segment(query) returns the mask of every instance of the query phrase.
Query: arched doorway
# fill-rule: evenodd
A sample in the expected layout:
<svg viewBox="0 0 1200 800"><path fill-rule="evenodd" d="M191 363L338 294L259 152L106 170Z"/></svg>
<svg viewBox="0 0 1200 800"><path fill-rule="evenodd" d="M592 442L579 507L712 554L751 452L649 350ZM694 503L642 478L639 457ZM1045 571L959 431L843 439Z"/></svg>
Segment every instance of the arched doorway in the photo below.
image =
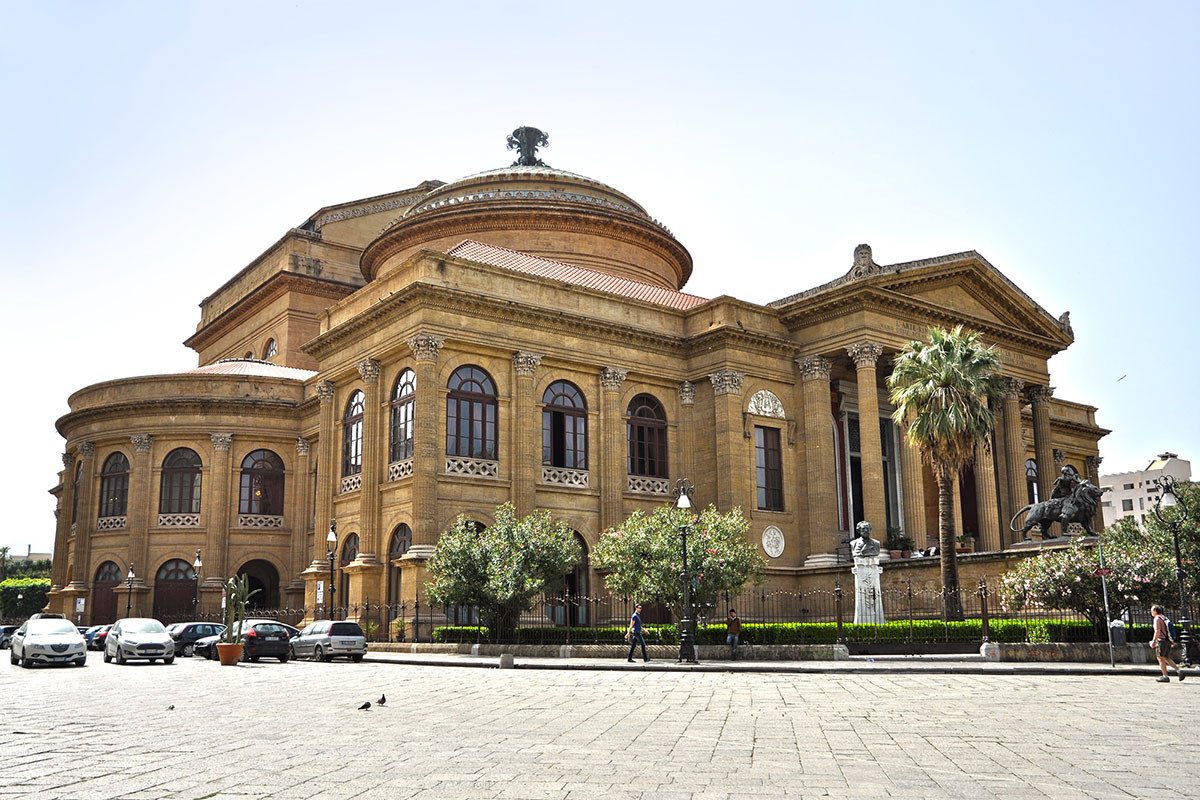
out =
<svg viewBox="0 0 1200 800"><path fill-rule="evenodd" d="M349 602L350 574L344 569L357 558L360 544L359 536L355 533L351 533L346 539L343 545L340 562L340 575L338 595L335 599L335 603L348 610Z"/></svg>
<svg viewBox="0 0 1200 800"><path fill-rule="evenodd" d="M408 525L401 523L394 531L390 540L388 554L388 605L397 606L402 602L402 589L401 584L402 570L395 562L407 553L412 543L412 531Z"/></svg>
<svg viewBox="0 0 1200 800"><path fill-rule="evenodd" d="M277 570L270 562L260 559L248 561L240 567L237 574L247 576L249 588L252 592L247 605L247 609L272 609L279 608L279 575Z"/></svg>
<svg viewBox="0 0 1200 800"><path fill-rule="evenodd" d="M121 573L119 567L113 561L106 561L98 568L93 582L91 598L91 625L109 624L116 621L117 615L117 601L115 589L121 582Z"/></svg>
<svg viewBox="0 0 1200 800"><path fill-rule="evenodd" d="M194 572L191 564L182 559L171 559L163 564L157 571L154 586L153 617L165 623L184 621L193 614L193 601L197 589Z"/></svg>
<svg viewBox="0 0 1200 800"><path fill-rule="evenodd" d="M576 531L574 538L581 551L581 558L574 570L566 575L564 579L565 589L570 598L570 613L566 615L568 625L579 626L588 624L589 568L589 550L583 536Z"/></svg>

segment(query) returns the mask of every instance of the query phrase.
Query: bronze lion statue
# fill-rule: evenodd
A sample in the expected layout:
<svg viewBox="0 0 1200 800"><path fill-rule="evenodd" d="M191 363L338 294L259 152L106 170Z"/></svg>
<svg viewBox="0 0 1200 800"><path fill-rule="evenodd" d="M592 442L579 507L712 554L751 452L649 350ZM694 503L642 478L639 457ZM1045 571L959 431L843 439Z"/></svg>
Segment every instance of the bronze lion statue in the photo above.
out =
<svg viewBox="0 0 1200 800"><path fill-rule="evenodd" d="M1091 523L1100 504L1101 498L1106 489L1102 489L1083 479L1067 496L1054 498L1025 506L1014 515L1010 523L1010 530L1026 534L1035 525L1040 526L1043 539L1058 538L1049 531L1052 524L1059 523L1065 528L1072 523L1079 523L1088 535L1095 535ZM1023 527L1017 529L1016 522L1027 511L1027 516Z"/></svg>

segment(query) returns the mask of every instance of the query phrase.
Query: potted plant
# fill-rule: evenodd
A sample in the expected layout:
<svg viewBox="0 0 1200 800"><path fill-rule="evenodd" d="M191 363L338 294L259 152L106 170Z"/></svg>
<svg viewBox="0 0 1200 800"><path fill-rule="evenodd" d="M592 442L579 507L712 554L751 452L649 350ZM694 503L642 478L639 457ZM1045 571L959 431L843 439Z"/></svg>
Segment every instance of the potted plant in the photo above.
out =
<svg viewBox="0 0 1200 800"><path fill-rule="evenodd" d="M889 527L886 542L886 546L892 559L907 558L911 556L911 552L914 547L912 539L904 535L899 527Z"/></svg>
<svg viewBox="0 0 1200 800"><path fill-rule="evenodd" d="M969 553L974 551L974 545L975 541L973 533L969 531L956 538L958 545L956 548L956 553Z"/></svg>
<svg viewBox="0 0 1200 800"><path fill-rule="evenodd" d="M402 617L398 617L392 622L394 640L398 642L402 642L406 641L406 620Z"/></svg>
<svg viewBox="0 0 1200 800"><path fill-rule="evenodd" d="M258 591L249 589L247 576L243 574L228 580L225 585L224 631L216 646L221 665L228 666L236 665L241 658L243 650L240 634L240 627L245 618L246 606L251 595Z"/></svg>

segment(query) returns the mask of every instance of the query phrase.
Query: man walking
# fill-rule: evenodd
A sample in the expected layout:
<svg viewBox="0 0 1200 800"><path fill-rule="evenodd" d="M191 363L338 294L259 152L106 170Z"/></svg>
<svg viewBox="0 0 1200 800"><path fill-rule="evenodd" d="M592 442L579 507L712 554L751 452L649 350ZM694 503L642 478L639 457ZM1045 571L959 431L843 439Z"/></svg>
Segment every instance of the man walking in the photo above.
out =
<svg viewBox="0 0 1200 800"><path fill-rule="evenodd" d="M1174 669L1180 681L1184 680L1184 675L1178 666L1171 658L1171 650L1175 643L1170 634L1170 625L1162 606L1155 604L1151 609L1153 628L1153 634L1150 645L1156 654L1162 674L1156 682L1170 682L1168 671L1168 666Z"/></svg>
<svg viewBox="0 0 1200 800"><path fill-rule="evenodd" d="M630 622L626 637L630 644L630 646L627 657L627 661L631 663L634 661L633 657L636 647L640 644L643 661L648 662L649 660L643 635L641 614L642 606L640 603L635 605L634 611L630 618Z"/></svg>
<svg viewBox="0 0 1200 800"><path fill-rule="evenodd" d="M727 644L730 648L730 660L737 660L738 647L741 624L740 620L737 616L735 609L731 608L728 613L727 623Z"/></svg>

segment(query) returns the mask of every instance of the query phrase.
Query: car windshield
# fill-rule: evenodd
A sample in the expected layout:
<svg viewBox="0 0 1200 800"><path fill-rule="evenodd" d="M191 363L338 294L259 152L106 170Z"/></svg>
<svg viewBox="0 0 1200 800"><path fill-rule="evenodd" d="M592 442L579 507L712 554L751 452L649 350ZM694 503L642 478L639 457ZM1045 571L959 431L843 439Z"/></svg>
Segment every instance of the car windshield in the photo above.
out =
<svg viewBox="0 0 1200 800"><path fill-rule="evenodd" d="M364 635L362 630L357 623L349 622L338 622L331 625L330 631L330 635L339 636L353 636L360 637Z"/></svg>
<svg viewBox="0 0 1200 800"><path fill-rule="evenodd" d="M159 621L152 619L135 619L124 621L121 625L122 631L126 633L164 633L165 629Z"/></svg>
<svg viewBox="0 0 1200 800"><path fill-rule="evenodd" d="M28 634L33 635L52 635L61 634L78 633L77 628L68 621L63 619L45 619L28 622Z"/></svg>

